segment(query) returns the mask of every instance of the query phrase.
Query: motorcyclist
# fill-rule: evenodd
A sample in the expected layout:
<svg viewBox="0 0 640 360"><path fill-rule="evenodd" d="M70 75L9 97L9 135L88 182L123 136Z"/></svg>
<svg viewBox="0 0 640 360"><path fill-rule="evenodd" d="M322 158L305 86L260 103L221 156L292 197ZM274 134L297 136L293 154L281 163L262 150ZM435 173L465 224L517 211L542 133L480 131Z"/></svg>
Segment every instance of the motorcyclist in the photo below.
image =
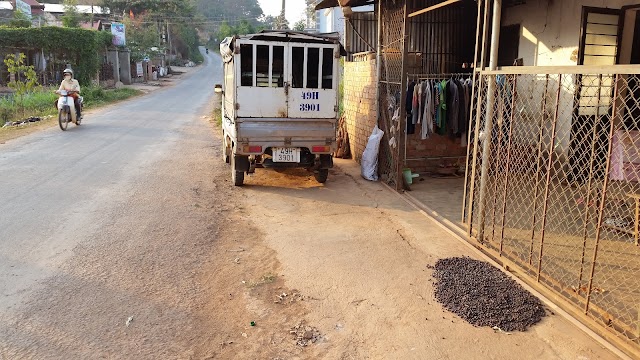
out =
<svg viewBox="0 0 640 360"><path fill-rule="evenodd" d="M80 99L79 95L80 91L80 86L78 81L73 78L73 72L71 68L66 68L63 72L64 78L61 83L59 89L55 92L59 94L61 90L66 90L69 94L74 100L75 110L76 108L76 114L78 119L82 119Z"/></svg>

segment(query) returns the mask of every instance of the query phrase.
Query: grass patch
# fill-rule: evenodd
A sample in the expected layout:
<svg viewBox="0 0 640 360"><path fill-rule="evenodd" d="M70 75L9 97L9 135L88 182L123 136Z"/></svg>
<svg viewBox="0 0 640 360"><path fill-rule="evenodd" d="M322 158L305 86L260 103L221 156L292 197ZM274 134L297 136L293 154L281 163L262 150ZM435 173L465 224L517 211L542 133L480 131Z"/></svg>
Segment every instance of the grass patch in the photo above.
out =
<svg viewBox="0 0 640 360"><path fill-rule="evenodd" d="M220 127L222 126L222 116L221 109L219 108L214 108L214 110L212 112L212 117L211 122L215 124Z"/></svg>
<svg viewBox="0 0 640 360"><path fill-rule="evenodd" d="M254 282L251 282L247 285L251 288L255 288L258 287L262 285L269 284L275 282L278 276L271 273L266 273L268 274L263 275L260 279Z"/></svg>
<svg viewBox="0 0 640 360"><path fill-rule="evenodd" d="M84 99L85 109L102 106L111 103L124 100L142 93L141 91L135 89L125 88L108 90L98 87L92 87L84 90L82 94Z"/></svg>

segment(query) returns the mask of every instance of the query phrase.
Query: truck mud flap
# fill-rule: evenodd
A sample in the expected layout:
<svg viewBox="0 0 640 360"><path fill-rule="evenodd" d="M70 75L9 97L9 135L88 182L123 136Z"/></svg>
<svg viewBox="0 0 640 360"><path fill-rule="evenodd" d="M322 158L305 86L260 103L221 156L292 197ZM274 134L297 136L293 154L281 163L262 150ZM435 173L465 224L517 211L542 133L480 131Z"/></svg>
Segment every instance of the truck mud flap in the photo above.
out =
<svg viewBox="0 0 640 360"><path fill-rule="evenodd" d="M326 154L322 154L324 155L320 155L319 167L317 168L322 169L328 169L333 168L333 159L332 155Z"/></svg>
<svg viewBox="0 0 640 360"><path fill-rule="evenodd" d="M238 171L248 172L250 169L250 164L249 160L247 156L239 155L234 155L235 157L235 169Z"/></svg>

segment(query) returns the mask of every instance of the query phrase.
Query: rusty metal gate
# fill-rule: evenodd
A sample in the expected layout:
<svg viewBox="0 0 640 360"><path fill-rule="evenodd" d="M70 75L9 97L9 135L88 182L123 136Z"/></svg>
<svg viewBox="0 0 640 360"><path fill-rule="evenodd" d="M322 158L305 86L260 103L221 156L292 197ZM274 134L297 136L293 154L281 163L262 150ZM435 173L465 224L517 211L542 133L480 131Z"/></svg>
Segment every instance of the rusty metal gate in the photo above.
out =
<svg viewBox="0 0 640 360"><path fill-rule="evenodd" d="M403 128L406 120L405 100L406 92L406 80L404 67L406 50L407 12L407 6L402 2L390 0L382 0L382 21L381 52L380 63L381 67L379 85L380 89L379 104L379 128L385 132L381 143L379 155L379 172L383 181L398 190L402 184L399 175L401 170L399 167L402 162L400 149L403 148L404 132Z"/></svg>
<svg viewBox="0 0 640 360"><path fill-rule="evenodd" d="M488 71L478 73L476 115L472 123L473 145L469 158L466 207L463 216L468 226L470 239L495 258L510 266L531 284L561 300L561 305L603 336L614 342L629 354L640 355L640 161L640 76L638 66L576 67L545 74L540 68L522 68L508 72Z"/></svg>

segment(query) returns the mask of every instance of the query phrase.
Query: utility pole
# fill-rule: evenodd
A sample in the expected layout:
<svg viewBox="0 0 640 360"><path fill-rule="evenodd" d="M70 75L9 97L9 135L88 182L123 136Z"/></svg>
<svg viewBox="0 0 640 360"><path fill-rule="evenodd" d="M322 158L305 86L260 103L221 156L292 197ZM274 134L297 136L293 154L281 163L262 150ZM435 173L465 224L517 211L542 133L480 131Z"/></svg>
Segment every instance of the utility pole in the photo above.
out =
<svg viewBox="0 0 640 360"><path fill-rule="evenodd" d="M169 20L166 20L167 38L168 43L169 47L169 60L171 61L172 48L170 30L170 25L168 21Z"/></svg>
<svg viewBox="0 0 640 360"><path fill-rule="evenodd" d="M278 23L278 26L277 26L279 30L284 30L285 28L286 21L284 20L286 19L285 14L285 10L286 0L282 0L282 5L281 12Z"/></svg>

